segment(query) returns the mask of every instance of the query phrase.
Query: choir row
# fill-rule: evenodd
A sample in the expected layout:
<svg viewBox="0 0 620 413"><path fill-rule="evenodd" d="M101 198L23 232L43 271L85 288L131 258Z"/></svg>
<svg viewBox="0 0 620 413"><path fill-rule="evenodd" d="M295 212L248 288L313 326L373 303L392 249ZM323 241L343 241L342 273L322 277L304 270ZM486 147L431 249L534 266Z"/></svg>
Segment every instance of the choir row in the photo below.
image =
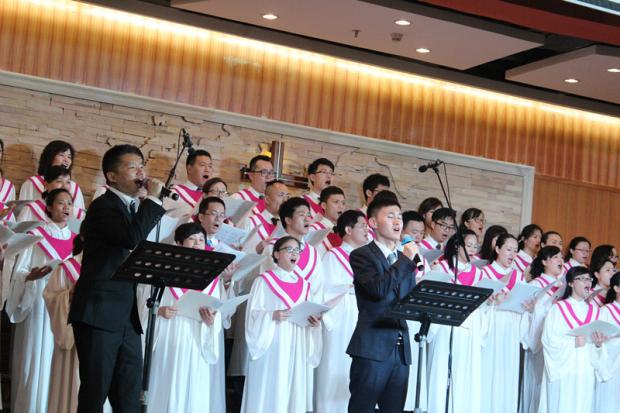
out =
<svg viewBox="0 0 620 413"><path fill-rule="evenodd" d="M185 314L180 301L188 291L169 287L163 296L153 361L150 411L225 411L224 336L234 338L228 375L246 377L242 405L243 412L343 412L348 409L350 360L346 350L357 321L355 275L349 260L350 252L370 242L383 243L385 231L396 231L401 238L410 237L424 253L424 269L414 275L419 281L443 272L462 285L475 285L485 279L502 282L501 288L459 328L431 327L427 360L423 360L422 402L429 412L445 411L448 352L452 348L452 378L449 404L458 412L555 412L567 407L582 412L618 409L618 342L600 334L572 337L569 331L599 319L620 326L620 275L614 275L618 255L612 246L598 246L593 252L586 237L572 239L563 258L561 234L528 224L517 238L498 225L487 228L483 212L475 207L463 211L457 235L456 214L435 198L424 199L418 210L396 214L388 230L379 223L380 206L397 202L387 177L373 173L362 183L366 204L357 210L346 210L345 193L334 184L334 163L320 158L308 166L309 191L301 197L291 197L285 184L276 180L270 158L258 155L250 161L247 174L251 185L229 197L253 202L250 213L234 219L228 213L228 184L213 175L211 156L200 149L186 159L187 180L172 187L180 199L163 202L170 218L177 220L173 241L183 246L235 254L240 258L202 292L223 302L246 295L247 302L228 312L203 307L197 314ZM78 185L69 179L74 150L65 142L53 141L42 152L37 175L23 183L19 198L30 201L15 218L13 185L3 176L0 194L5 222L40 221L44 224L32 230L41 240L15 256L5 255L3 263L3 297L10 320L16 324L12 363L12 409L22 412L75 411L78 385L77 358L67 315L75 283L80 274L79 237L68 224L85 216L84 201ZM506 310L505 302L526 282L541 289L534 298L523 301L517 309ZM236 245L228 245L218 237L225 225L235 226L249 235ZM414 410L417 360L413 358L405 410ZM308 301L328 308L301 318L296 316L300 304ZM265 256L249 271L241 272L240 261L245 256ZM146 317L145 290L137 298L142 315ZM520 352L523 348L524 368L520 387L519 372ZM321 231L323 236L310 242L309 234ZM420 327L416 322L408 322L411 332ZM101 187L95 196L112 189Z"/></svg>

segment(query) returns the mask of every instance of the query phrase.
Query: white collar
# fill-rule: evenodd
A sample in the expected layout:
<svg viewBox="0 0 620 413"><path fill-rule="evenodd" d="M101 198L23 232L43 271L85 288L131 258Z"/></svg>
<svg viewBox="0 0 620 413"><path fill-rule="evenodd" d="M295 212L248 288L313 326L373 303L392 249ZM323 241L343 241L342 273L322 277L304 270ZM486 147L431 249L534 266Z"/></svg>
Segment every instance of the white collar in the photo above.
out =
<svg viewBox="0 0 620 413"><path fill-rule="evenodd" d="M389 249L386 245L375 239L374 242L379 248L386 259L387 259L388 256L394 252L397 251L397 247L392 250Z"/></svg>
<svg viewBox="0 0 620 413"><path fill-rule="evenodd" d="M195 184L188 180L187 180L181 184L184 186L185 186L190 189L195 191L202 190L202 188L195 185Z"/></svg>
<svg viewBox="0 0 620 413"><path fill-rule="evenodd" d="M424 240L430 244L434 249L437 249L438 244L441 248L441 243L440 243L433 238L432 236L428 235L426 236L425 236Z"/></svg>
<svg viewBox="0 0 620 413"><path fill-rule="evenodd" d="M497 261L493 261L493 262L491 265L497 272L502 274L505 275L506 275L512 272L513 270L513 268L512 267L506 268L502 267Z"/></svg>
<svg viewBox="0 0 620 413"><path fill-rule="evenodd" d="M354 248L349 244L347 242L343 242L340 247L347 253L351 253Z"/></svg>
<svg viewBox="0 0 620 413"><path fill-rule="evenodd" d="M314 202L318 204L319 202L320 195L315 192L311 190L305 194L311 198Z"/></svg>
<svg viewBox="0 0 620 413"><path fill-rule="evenodd" d="M139 204L139 200L138 198L134 198L130 196L111 186L108 186L108 190L109 190L120 198L123 203L129 209L132 202L136 202L136 208Z"/></svg>
<svg viewBox="0 0 620 413"><path fill-rule="evenodd" d="M297 281L299 277L294 273L294 269L293 271L287 271L280 267L276 265L276 266L273 271L278 277L279 278L284 281L291 282Z"/></svg>
<svg viewBox="0 0 620 413"><path fill-rule="evenodd" d="M52 236L55 238L63 239L67 239L71 236L71 232L68 224L63 228L61 228L55 223L50 220L43 225L44 229Z"/></svg>

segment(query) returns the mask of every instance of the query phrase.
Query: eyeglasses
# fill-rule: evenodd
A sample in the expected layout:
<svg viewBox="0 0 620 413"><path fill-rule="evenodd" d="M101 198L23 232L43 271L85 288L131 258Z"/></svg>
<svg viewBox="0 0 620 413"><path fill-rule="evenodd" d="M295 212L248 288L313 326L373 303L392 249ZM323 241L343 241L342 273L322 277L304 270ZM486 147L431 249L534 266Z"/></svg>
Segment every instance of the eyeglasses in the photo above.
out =
<svg viewBox="0 0 620 413"><path fill-rule="evenodd" d="M593 282L593 278L589 277L586 276L586 277L579 276L574 278L574 281L580 281L588 283L589 281L589 283Z"/></svg>
<svg viewBox="0 0 620 413"><path fill-rule="evenodd" d="M226 218L226 214L224 213L219 213L214 211L212 212L205 212L204 215L206 215L211 216L216 219L218 218L222 219L222 220Z"/></svg>
<svg viewBox="0 0 620 413"><path fill-rule="evenodd" d="M210 190L206 192L209 194L210 193L216 194L216 196L228 196L229 194L229 192L225 190L219 190L221 191L214 190Z"/></svg>
<svg viewBox="0 0 620 413"><path fill-rule="evenodd" d="M299 255L303 250L303 248L294 247L290 247L284 247L279 249L278 251L284 251L288 253L288 254Z"/></svg>
<svg viewBox="0 0 620 413"><path fill-rule="evenodd" d="M438 222L436 222L442 230L449 232L455 232L456 230L456 226L447 224L448 223L436 221Z"/></svg>
<svg viewBox="0 0 620 413"><path fill-rule="evenodd" d="M589 249L582 249L576 248L573 250L581 252L585 254L588 254L592 251Z"/></svg>
<svg viewBox="0 0 620 413"><path fill-rule="evenodd" d="M319 170L321 171L316 171L316 174L324 174L328 176L333 176L336 174L332 171L324 170Z"/></svg>
<svg viewBox="0 0 620 413"><path fill-rule="evenodd" d="M252 170L249 172L255 173L259 173L264 177L275 176L275 174L276 174L274 170L262 169L260 170Z"/></svg>

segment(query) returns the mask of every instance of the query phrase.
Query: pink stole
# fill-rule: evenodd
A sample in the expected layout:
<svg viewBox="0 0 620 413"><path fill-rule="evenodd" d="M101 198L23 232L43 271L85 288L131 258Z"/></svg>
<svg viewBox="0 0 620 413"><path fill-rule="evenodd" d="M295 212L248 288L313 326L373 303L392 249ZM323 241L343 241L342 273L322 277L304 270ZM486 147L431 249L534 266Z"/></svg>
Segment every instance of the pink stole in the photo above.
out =
<svg viewBox="0 0 620 413"><path fill-rule="evenodd" d="M515 260L517 266L520 271L525 272L525 271L530 265L532 261L531 258L529 261L524 257L518 254L517 255Z"/></svg>
<svg viewBox="0 0 620 413"><path fill-rule="evenodd" d="M324 213L324 209L317 203L308 195L304 193L303 197L309 204L311 208L314 213L314 215L323 215Z"/></svg>
<svg viewBox="0 0 620 413"><path fill-rule="evenodd" d="M308 281L314 272L317 266L318 254L315 248L308 244L306 244L303 250L299 256L299 258L294 270L294 273L305 280Z"/></svg>
<svg viewBox="0 0 620 413"><path fill-rule="evenodd" d="M620 326L620 306L615 302L613 302L605 306L610 313L612 317L615 321L618 326Z"/></svg>
<svg viewBox="0 0 620 413"><path fill-rule="evenodd" d="M366 222L366 223L369 227L369 233L368 231L369 238L370 240L374 240L376 237L375 231L371 228L370 228L369 224L369 220L367 215L365 213L364 218ZM357 210L363 213L365 212L360 208Z"/></svg>
<svg viewBox="0 0 620 413"><path fill-rule="evenodd" d="M329 252L333 254L349 275L353 278L353 272L350 263L350 255L341 247L333 247Z"/></svg>
<svg viewBox="0 0 620 413"><path fill-rule="evenodd" d="M267 221L267 219L261 214L254 214L249 218L252 223L255 227L259 227L257 232L262 240L265 240L271 236L276 227L273 223Z"/></svg>
<svg viewBox="0 0 620 413"><path fill-rule="evenodd" d="M552 283L546 279L541 275L533 280L535 282L543 289L547 287L547 286ZM555 286L555 287L550 288L546 293L548 296L552 296L556 293L559 288L560 287Z"/></svg>
<svg viewBox="0 0 620 413"><path fill-rule="evenodd" d="M595 320L598 320L600 312L599 308L591 304L588 304L589 309L587 314L584 320L580 320L576 314L571 304L566 300L562 300L555 303L558 307L563 317L570 329L585 325Z"/></svg>
<svg viewBox="0 0 620 413"><path fill-rule="evenodd" d="M27 204L27 205L31 210L35 216L39 221L48 222L49 218L46 213L46 206L44 201L42 200L37 200Z"/></svg>
<svg viewBox="0 0 620 413"><path fill-rule="evenodd" d="M477 267L470 265L470 269L467 271L460 271L457 276L456 284L471 286L480 281L481 275ZM448 262L444 259L439 260L439 265L443 268L444 272L450 275L454 275L454 271L450 268Z"/></svg>
<svg viewBox="0 0 620 413"><path fill-rule="evenodd" d="M0 210L5 208L8 201L9 196L11 192L14 187L12 183L6 179L2 178L0 185ZM13 216L13 212L12 212L2 219L9 220Z"/></svg>
<svg viewBox="0 0 620 413"><path fill-rule="evenodd" d="M188 291L190 291L190 289L184 288L172 287L168 287L170 291L176 300L178 300ZM207 295L213 296L212 295L216 288L219 284L220 279L221 278L217 277L212 282L204 291L206 291ZM199 289L194 291L199 291L200 293Z"/></svg>
<svg viewBox="0 0 620 413"><path fill-rule="evenodd" d="M502 274L496 271L490 264L485 267L486 273L489 277L493 279L500 280L508 274ZM513 269L509 279L509 281L505 288L511 290L516 284L518 280L519 270Z"/></svg>
<svg viewBox="0 0 620 413"><path fill-rule="evenodd" d="M79 277L81 266L79 262L72 257L73 241L77 234L71 233L71 237L65 240L53 237L41 227L39 227L30 232L35 235L39 235L43 237L37 244L50 260L58 260L62 261L61 266L67 278L70 282L75 283Z"/></svg>
<svg viewBox="0 0 620 413"><path fill-rule="evenodd" d="M605 295L601 294L597 294L590 300L597 304L598 307L601 307L605 306Z"/></svg>
<svg viewBox="0 0 620 413"><path fill-rule="evenodd" d="M420 247L424 248L422 249L433 250L439 250L438 248L434 247L425 239L423 239L420 243Z"/></svg>
<svg viewBox="0 0 620 413"><path fill-rule="evenodd" d="M283 281L272 271L268 271L260 275L274 294L286 305L287 309L289 309L296 305L299 301L303 300L303 301L307 300L310 289L310 285L307 281L300 277L293 283Z"/></svg>
<svg viewBox="0 0 620 413"><path fill-rule="evenodd" d="M249 201L255 202L256 206L251 210L257 215L263 212L266 208L264 199L259 198L252 193L250 189L246 188L239 191L238 193L242 199Z"/></svg>
<svg viewBox="0 0 620 413"><path fill-rule="evenodd" d="M186 186L179 184L175 184L173 189L179 196L182 200L188 204L191 208L195 207L202 197L203 192L199 189L197 190L193 190Z"/></svg>

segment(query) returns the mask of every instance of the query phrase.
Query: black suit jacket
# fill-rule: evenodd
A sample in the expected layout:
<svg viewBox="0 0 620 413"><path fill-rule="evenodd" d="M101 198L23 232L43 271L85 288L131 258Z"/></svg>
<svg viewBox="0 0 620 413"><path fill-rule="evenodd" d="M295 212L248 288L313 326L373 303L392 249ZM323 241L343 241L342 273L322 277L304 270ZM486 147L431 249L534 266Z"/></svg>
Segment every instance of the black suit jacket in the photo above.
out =
<svg viewBox="0 0 620 413"><path fill-rule="evenodd" d="M375 241L370 243L353 251L350 255L350 262L354 275L354 285L358 310L358 320L346 353L353 357L360 357L377 361L384 361L389 357L393 350L399 334L402 335L405 359L407 364L411 364L411 355L408 330L405 320L385 317L385 313L396 300L402 298L415 287L415 279L416 265L399 251L397 260L391 267Z"/></svg>
<svg viewBox="0 0 620 413"><path fill-rule="evenodd" d="M82 323L109 331L119 331L131 323L138 333L142 332L136 304L136 284L112 280L111 277L133 248L141 241L145 239L165 211L161 206L149 199L142 201L133 220L127 207L118 196L111 191L107 191L91 203L80 230L84 240L81 274L76 284L68 319L69 323Z"/></svg>

